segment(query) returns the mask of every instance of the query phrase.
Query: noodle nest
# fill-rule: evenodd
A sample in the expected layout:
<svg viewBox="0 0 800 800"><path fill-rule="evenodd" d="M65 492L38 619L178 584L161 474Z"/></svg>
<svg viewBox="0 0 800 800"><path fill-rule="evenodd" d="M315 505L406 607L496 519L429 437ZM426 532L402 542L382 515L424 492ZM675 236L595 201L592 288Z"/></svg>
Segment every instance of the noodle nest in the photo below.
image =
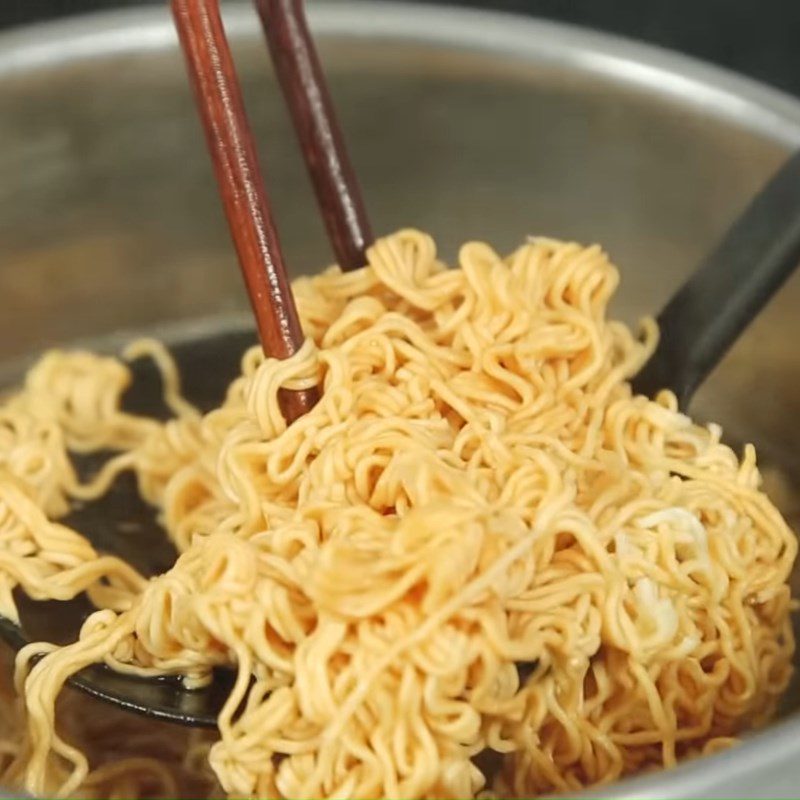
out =
<svg viewBox="0 0 800 800"><path fill-rule="evenodd" d="M788 580L797 540L764 492L751 445L739 460L714 425L700 426L678 411L674 395L633 396L628 382L654 350L658 330L647 320L638 336L606 314L619 274L601 249L535 237L504 259L482 242L463 246L457 269L444 267L429 236L407 229L374 244L366 268L347 274L335 269L293 282L307 342L294 358L278 362L251 348L220 407L203 415L181 396L178 371L164 347L151 340L136 341L119 359L82 352L47 352L0 408L0 615L17 618L12 592L18 586L34 599L66 600L86 591L97 608L70 646L30 645L16 659L15 686L0 686L0 785L20 786L37 795L99 797L231 795L237 797L464 798L486 793L507 797L573 790L718 749L770 717L790 677L793 649ZM70 674L97 662L138 675L181 675L189 686L202 686L217 666L235 666L238 678L213 735L135 719L62 690ZM130 471L181 555L168 572L148 580L113 554L99 554L81 533L59 523L71 508L104 495L121 473ZM161 421L123 411L121 398L132 380L127 360L152 357L161 371L170 420ZM318 406L288 427L280 413L279 392L318 384L324 389ZM96 475L79 478L75 455L113 452Z"/></svg>

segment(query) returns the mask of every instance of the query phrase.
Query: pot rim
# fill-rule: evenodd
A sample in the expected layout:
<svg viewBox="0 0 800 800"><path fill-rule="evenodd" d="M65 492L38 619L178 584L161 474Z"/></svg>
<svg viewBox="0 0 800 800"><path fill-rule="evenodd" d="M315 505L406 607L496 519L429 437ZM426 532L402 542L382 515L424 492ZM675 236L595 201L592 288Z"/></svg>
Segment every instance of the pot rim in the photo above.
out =
<svg viewBox="0 0 800 800"><path fill-rule="evenodd" d="M329 37L400 41L455 50L501 54L506 60L561 66L634 88L645 89L680 102L703 106L712 115L790 146L800 145L800 101L785 92L722 67L654 45L579 26L511 13L387 0L378 4L365 0L315 0L308 7L309 21L316 34ZM158 6L92 12L67 18L26 25L0 32L0 79L69 62L125 54L168 51L176 47L177 38L167 10ZM255 37L260 35L254 11L248 2L235 2L224 7L225 26L231 37Z"/></svg>
<svg viewBox="0 0 800 800"><path fill-rule="evenodd" d="M800 99L729 70L669 50L577 26L508 13L391 1L378 4L369 0L328 0L309 5L309 22L317 34L324 37L385 40L503 57L506 62L541 64L578 73L590 73L606 81L659 95L676 105L703 107L709 115L789 147L800 147ZM114 55L169 51L177 48L177 39L167 10L156 6L97 12L0 31L0 80L79 61L89 61ZM778 769L794 773L800 783L800 716L793 715L746 737L746 741L734 749L682 764L670 770L626 779L609 786L580 794L584 797L649 798L697 797L714 792L721 776L729 787L759 771L766 777ZM251 4L237 3L223 9L229 36L246 38L261 35Z"/></svg>

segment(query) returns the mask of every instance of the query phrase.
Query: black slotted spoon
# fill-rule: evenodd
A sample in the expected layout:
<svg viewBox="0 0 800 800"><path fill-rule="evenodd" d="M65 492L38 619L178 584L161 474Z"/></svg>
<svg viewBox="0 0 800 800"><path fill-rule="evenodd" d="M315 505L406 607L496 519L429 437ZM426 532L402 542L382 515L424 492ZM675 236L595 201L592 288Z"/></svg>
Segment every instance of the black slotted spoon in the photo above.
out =
<svg viewBox="0 0 800 800"><path fill-rule="evenodd" d="M650 395L661 388L673 389L685 409L693 394L736 339L790 275L800 260L800 153L790 158L738 219L715 250L666 305L659 318L663 337L654 355L632 382L636 391ZM174 679L145 680L119 675L100 665L81 670L69 683L97 697L147 715L190 725L213 727L231 686L231 674L220 670L209 688L187 691ZM241 352L256 341L251 331L206 334L172 344L173 352L185 378L186 394L202 408L211 408L222 399L226 385L235 377ZM22 629L0 617L0 634L15 648L34 640L73 641L84 617L91 609L84 599L71 603L37 603L26 599L20 603ZM143 571L153 573L173 562L174 552L148 509L136 496L135 486L130 482L114 488L114 507L129 509L143 531L134 552L122 554ZM100 549L119 553L120 539L112 533L106 513L99 507L96 513L84 508L82 530ZM135 393L129 399L131 410L153 413L159 394L155 372L146 365L136 365ZM519 664L521 674L529 673L532 665Z"/></svg>

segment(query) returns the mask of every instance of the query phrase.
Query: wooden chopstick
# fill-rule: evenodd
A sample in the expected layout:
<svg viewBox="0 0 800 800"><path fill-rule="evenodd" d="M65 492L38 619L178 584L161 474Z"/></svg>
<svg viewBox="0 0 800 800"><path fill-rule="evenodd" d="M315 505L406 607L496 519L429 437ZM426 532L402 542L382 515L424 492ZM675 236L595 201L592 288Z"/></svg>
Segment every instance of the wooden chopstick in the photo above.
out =
<svg viewBox="0 0 800 800"><path fill-rule="evenodd" d="M172 9L212 160L224 208L255 317L262 347L267 355L282 359L288 358L298 351L304 339L281 250L231 54L226 38L219 10L219 0L172 0ZM312 408L319 398L318 389L284 392L281 398L283 412L289 423Z"/></svg>
<svg viewBox="0 0 800 800"><path fill-rule="evenodd" d="M347 152L321 65L306 22L302 0L255 0L278 79L288 106L334 252L340 266L345 271L363 267L366 263L366 250L374 242L358 182Z"/></svg>

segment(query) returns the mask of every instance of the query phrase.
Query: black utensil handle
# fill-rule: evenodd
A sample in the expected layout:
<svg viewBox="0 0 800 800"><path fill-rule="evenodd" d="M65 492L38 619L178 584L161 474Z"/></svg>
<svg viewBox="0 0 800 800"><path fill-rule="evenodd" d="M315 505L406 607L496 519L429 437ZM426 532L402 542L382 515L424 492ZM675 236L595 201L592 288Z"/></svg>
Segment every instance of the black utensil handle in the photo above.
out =
<svg viewBox="0 0 800 800"><path fill-rule="evenodd" d="M658 317L661 338L655 353L632 382L635 392L650 396L662 389L670 389L676 394L681 407L685 407L696 390L743 331L800 263L800 151L789 159L755 198L710 256L670 300Z"/></svg>

